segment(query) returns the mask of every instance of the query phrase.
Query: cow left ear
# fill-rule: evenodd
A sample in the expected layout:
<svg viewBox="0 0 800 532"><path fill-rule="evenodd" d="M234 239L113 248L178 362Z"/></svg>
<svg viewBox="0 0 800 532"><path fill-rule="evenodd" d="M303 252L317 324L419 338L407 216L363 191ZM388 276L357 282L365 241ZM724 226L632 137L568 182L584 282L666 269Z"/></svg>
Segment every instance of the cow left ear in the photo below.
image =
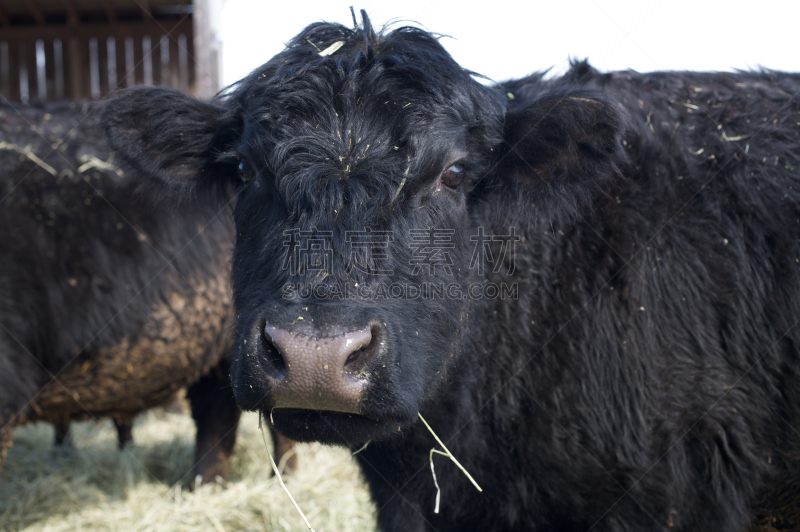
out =
<svg viewBox="0 0 800 532"><path fill-rule="evenodd" d="M220 184L228 177L235 176L235 165L221 162L220 156L230 144L233 129L226 121L224 110L216 105L198 100L173 89L161 87L140 87L121 92L103 104L101 119L110 147L118 153L125 162L162 189L180 198L191 196L197 189Z"/></svg>
<svg viewBox="0 0 800 532"><path fill-rule="evenodd" d="M524 212L518 214L541 215L548 219L561 216L576 217L584 206L590 204L596 192L608 181L620 176L627 163L627 156L623 144L627 129L627 122L621 110L597 93L572 93L546 94L525 108L509 109L506 115L503 142L499 151L495 175L488 186L496 192L502 191L505 198Z"/></svg>

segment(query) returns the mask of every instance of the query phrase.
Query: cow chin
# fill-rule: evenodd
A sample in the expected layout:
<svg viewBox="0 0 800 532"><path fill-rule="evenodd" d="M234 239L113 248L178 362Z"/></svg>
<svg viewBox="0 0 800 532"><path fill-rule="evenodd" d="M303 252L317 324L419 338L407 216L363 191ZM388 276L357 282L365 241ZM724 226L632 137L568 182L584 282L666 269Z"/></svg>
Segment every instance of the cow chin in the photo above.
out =
<svg viewBox="0 0 800 532"><path fill-rule="evenodd" d="M275 409L268 413L264 413L265 417L271 420L277 430L289 438L303 442L318 442L331 445L341 445L352 448L360 446L367 442L384 439L390 435L398 432L405 423L401 420L387 419L373 419L362 415L327 411L292 409Z"/></svg>

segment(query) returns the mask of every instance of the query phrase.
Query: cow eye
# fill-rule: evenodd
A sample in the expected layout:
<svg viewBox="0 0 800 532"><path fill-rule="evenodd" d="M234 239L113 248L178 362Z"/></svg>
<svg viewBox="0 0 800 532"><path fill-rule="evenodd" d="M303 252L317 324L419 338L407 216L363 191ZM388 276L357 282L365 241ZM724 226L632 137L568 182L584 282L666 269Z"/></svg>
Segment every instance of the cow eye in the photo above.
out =
<svg viewBox="0 0 800 532"><path fill-rule="evenodd" d="M446 186L453 189L457 188L463 181L466 175L466 170L464 166L460 164L455 164L448 167L443 173L441 179L442 183Z"/></svg>
<svg viewBox="0 0 800 532"><path fill-rule="evenodd" d="M251 164L245 159L240 159L238 167L238 174L241 180L247 182L252 181L256 176L255 170Z"/></svg>

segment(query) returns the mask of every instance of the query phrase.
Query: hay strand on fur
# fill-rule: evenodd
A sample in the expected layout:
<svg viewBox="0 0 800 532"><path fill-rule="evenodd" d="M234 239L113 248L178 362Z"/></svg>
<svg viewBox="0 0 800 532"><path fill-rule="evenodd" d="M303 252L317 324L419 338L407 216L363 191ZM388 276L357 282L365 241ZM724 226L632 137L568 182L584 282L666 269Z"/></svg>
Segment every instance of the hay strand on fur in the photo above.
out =
<svg viewBox="0 0 800 532"><path fill-rule="evenodd" d="M437 490L434 513L438 514L440 506L441 492L437 479L435 472L433 458L433 454L439 454L445 456L449 456L448 454L437 450L434 447L429 454L429 460L432 474L435 486Z"/></svg>
<svg viewBox="0 0 800 532"><path fill-rule="evenodd" d="M399 195L402 189L406 182L406 177L405 175L402 179L400 184L396 191L392 201L395 201Z"/></svg>
<svg viewBox="0 0 800 532"><path fill-rule="evenodd" d="M81 159L86 161L77 169L78 173L83 173L94 168L102 170L114 172L121 177L124 175L123 170L111 163L113 156L109 157L109 161L103 161L92 155Z"/></svg>
<svg viewBox="0 0 800 532"><path fill-rule="evenodd" d="M371 441L372 440L368 440L363 446L356 451L352 453L352 456L354 456L365 450Z"/></svg>
<svg viewBox="0 0 800 532"><path fill-rule="evenodd" d="M320 57L330 56L338 50L344 45L344 41L336 41L328 47L320 52L319 53Z"/></svg>
<svg viewBox="0 0 800 532"><path fill-rule="evenodd" d="M280 484L290 499L295 508L300 515L306 525L311 532L315 532L305 515L298 505L286 486L283 480L278 467L269 451L265 434L263 430L263 415L259 414L259 430L261 433L265 448L269 457L273 470Z"/></svg>
<svg viewBox="0 0 800 532"><path fill-rule="evenodd" d="M452 454L426 421L422 415L418 413L419 418L433 436L437 442L444 450L444 452L436 450L435 448L430 451L429 458L433 477L437 490L437 494L435 506L435 513L438 513L440 500L440 491L436 477L432 458L434 453L446 456L459 468L480 493L482 489L474 479L458 461Z"/></svg>
<svg viewBox="0 0 800 532"><path fill-rule="evenodd" d="M15 144L2 141L4 142L0 142L0 150L12 150L23 155L53 176L57 176L57 171L51 166L45 162L32 152L30 146L22 147Z"/></svg>

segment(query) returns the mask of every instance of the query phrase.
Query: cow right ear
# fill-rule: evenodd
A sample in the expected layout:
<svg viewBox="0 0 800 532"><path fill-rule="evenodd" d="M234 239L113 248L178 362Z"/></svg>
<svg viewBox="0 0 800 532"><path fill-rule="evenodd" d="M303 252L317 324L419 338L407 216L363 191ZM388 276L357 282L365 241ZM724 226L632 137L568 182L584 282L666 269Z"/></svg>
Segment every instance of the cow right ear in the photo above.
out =
<svg viewBox="0 0 800 532"><path fill-rule="evenodd" d="M605 183L622 175L629 159L623 145L628 129L627 121L621 110L601 94L575 91L558 91L544 94L527 106L509 110L505 116L504 140L499 151L495 175L490 181L487 192L506 196L501 204L517 206L515 216L523 215L521 219L542 218L551 220L563 217L571 218L580 215L582 208L591 203L595 194Z"/></svg>
<svg viewBox="0 0 800 532"><path fill-rule="evenodd" d="M143 87L125 91L103 103L101 120L110 146L131 167L180 197L189 195L199 188L210 186L224 186L227 177L235 178L235 166L219 160L219 154L225 152L232 141L233 128L224 123L225 114L223 109L212 104L201 101L173 89L158 87Z"/></svg>

